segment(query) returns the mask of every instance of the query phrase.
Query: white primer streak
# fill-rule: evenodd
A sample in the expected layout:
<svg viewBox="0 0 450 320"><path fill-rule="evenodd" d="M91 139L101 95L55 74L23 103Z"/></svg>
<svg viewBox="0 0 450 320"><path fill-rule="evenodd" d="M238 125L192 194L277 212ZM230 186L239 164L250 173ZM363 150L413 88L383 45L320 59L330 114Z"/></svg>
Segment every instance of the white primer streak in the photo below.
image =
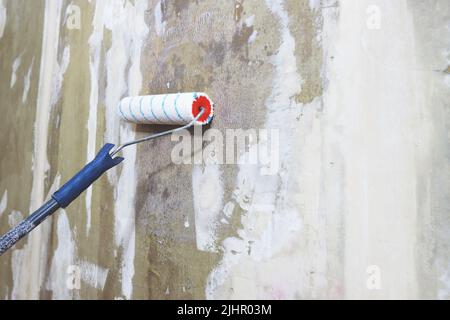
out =
<svg viewBox="0 0 450 320"><path fill-rule="evenodd" d="M66 46L63 51L61 62L56 62L52 80L51 97L51 107L53 108L58 101L59 100L62 86L65 72L67 71L68 66L70 62L70 46Z"/></svg>
<svg viewBox="0 0 450 320"><path fill-rule="evenodd" d="M253 15L249 16L249 17L245 19L245 25L248 27L252 27L254 25L255 15Z"/></svg>
<svg viewBox="0 0 450 320"><path fill-rule="evenodd" d="M0 0L0 40L3 36L5 27L7 18L7 12L6 8L4 4L4 0Z"/></svg>
<svg viewBox="0 0 450 320"><path fill-rule="evenodd" d="M47 148L49 119L51 108L52 94L55 65L57 61L57 57L62 6L62 1L47 0L45 6L45 16L43 34L38 93L36 112L36 118L34 126L33 175L33 179L30 200L30 213L41 206L44 201L44 184L48 167ZM27 243L22 250L16 250L13 254L16 264L13 268L13 296L22 299L38 299L40 290L44 279L47 251L47 243L50 229L50 225L44 222L33 231L27 238Z"/></svg>
<svg viewBox="0 0 450 320"><path fill-rule="evenodd" d="M11 228L16 226L17 225L24 219L23 215L20 211L14 210L12 210L8 217L8 221L9 225Z"/></svg>
<svg viewBox="0 0 450 320"><path fill-rule="evenodd" d="M198 250L204 251L217 252L216 239L216 230L220 213L223 206L223 191L222 174L218 165L208 165L203 168L199 165L193 167L192 178L192 182L195 217L195 222L196 242Z"/></svg>
<svg viewBox="0 0 450 320"><path fill-rule="evenodd" d="M0 218L5 211L7 207L8 199L8 197L7 190L5 190L1 199L0 204Z"/></svg>
<svg viewBox="0 0 450 320"><path fill-rule="evenodd" d="M68 281L70 280L70 276L68 272L70 266L74 265L75 259L75 252L76 250L69 221L65 210L61 210L57 217L57 232L58 244L53 257L46 286L47 290L52 290L52 298L60 300L69 299L73 299L72 291L68 285Z"/></svg>
<svg viewBox="0 0 450 320"><path fill-rule="evenodd" d="M21 64L21 62L22 54L15 58L15 60L12 65L12 71L11 75L10 88L13 88L17 80L17 71Z"/></svg>
<svg viewBox="0 0 450 320"><path fill-rule="evenodd" d="M25 260L27 252L25 248L20 250L16 249L18 248L12 247L15 249L12 251L11 266L13 282L13 286L11 294L11 299L14 300L22 299L23 294L21 290L23 290L17 284L24 280L22 279L21 278L21 272L20 272L23 267L23 261Z"/></svg>
<svg viewBox="0 0 450 320"><path fill-rule="evenodd" d="M309 7L314 11L320 9L322 5L325 7L327 6L327 4L323 4L321 0L309 0Z"/></svg>
<svg viewBox="0 0 450 320"><path fill-rule="evenodd" d="M142 75L140 70L141 52L145 40L149 31L144 18L148 3L144 0L135 1L134 7L129 1L112 1L105 5L104 16L105 27L111 31L111 47L106 55L107 83L105 101L106 107L105 113L106 121L106 128L105 137L108 142L115 141L123 142L135 139L135 125L120 122L116 112L119 102L123 95L133 96L139 95L142 84ZM134 273L135 239L135 209L134 205L136 188L136 172L135 168L136 154L136 146L123 149L123 155L126 160L122 164L120 177L117 176L117 169L108 171L108 178L111 183L116 186L115 217L115 244L122 249L121 276L122 293L126 299L131 299L133 286L132 281ZM127 74L127 67L131 62L131 66Z"/></svg>
<svg viewBox="0 0 450 320"><path fill-rule="evenodd" d="M156 34L160 37L164 35L166 23L163 19L161 7L161 1L158 1L154 9L154 18L155 28Z"/></svg>
<svg viewBox="0 0 450 320"><path fill-rule="evenodd" d="M255 30L254 30L248 39L248 42L249 44L255 41L258 34L259 33Z"/></svg>
<svg viewBox="0 0 450 320"><path fill-rule="evenodd" d="M87 144L86 163L90 162L95 157L96 151L97 119L99 88L99 65L101 57L101 52L103 37L103 31L104 27L103 20L103 16L105 1L98 1L95 8L95 13L92 25L93 25L93 31L89 39L90 56L89 59L90 81L89 114L87 126L88 136ZM91 215L92 193L92 186L86 190L86 199L85 197L87 218L86 229L86 234L89 234L91 226Z"/></svg>
<svg viewBox="0 0 450 320"><path fill-rule="evenodd" d="M34 65L34 56L25 76L24 77L24 81L22 99L22 103L26 103L27 102L30 86L31 81L31 77Z"/></svg>

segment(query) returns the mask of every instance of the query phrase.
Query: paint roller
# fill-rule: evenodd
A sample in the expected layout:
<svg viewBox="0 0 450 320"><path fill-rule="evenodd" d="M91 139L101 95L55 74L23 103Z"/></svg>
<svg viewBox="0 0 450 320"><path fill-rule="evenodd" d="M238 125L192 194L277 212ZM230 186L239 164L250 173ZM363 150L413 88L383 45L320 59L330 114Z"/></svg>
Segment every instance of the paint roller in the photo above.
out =
<svg viewBox="0 0 450 320"><path fill-rule="evenodd" d="M210 98L204 93L192 92L194 93L184 93L126 97L121 100L118 107L118 113L121 118L126 121L141 124L155 124L176 125L180 127L158 133L136 140L128 142L118 146L108 143L103 146L93 160L89 163L71 179L55 192L47 202L0 238L0 256L52 214L60 208L65 208L104 173L122 162L124 157L113 157L125 147L167 135L186 129L195 125L205 125L211 122L213 117L213 104Z"/></svg>

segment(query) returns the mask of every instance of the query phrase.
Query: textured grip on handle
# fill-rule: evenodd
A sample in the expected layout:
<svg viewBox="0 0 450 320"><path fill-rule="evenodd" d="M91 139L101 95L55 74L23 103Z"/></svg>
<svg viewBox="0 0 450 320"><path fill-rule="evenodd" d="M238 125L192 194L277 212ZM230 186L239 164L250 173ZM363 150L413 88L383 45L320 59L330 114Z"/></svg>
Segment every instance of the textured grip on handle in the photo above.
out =
<svg viewBox="0 0 450 320"><path fill-rule="evenodd" d="M15 227L5 234L0 238L0 256L11 247L18 241L36 227L35 226L35 225L28 220L26 219L21 222Z"/></svg>
<svg viewBox="0 0 450 320"><path fill-rule="evenodd" d="M115 166L122 162L125 159L121 157L112 158L109 153L114 146L113 144L105 144L93 160L89 163L70 180L66 183L57 191L51 197L64 209L85 190L105 172Z"/></svg>
<svg viewBox="0 0 450 320"><path fill-rule="evenodd" d="M58 209L59 207L58 203L53 199L51 199L44 204L38 209L12 229L0 238L0 256L26 235L37 226L44 220Z"/></svg>

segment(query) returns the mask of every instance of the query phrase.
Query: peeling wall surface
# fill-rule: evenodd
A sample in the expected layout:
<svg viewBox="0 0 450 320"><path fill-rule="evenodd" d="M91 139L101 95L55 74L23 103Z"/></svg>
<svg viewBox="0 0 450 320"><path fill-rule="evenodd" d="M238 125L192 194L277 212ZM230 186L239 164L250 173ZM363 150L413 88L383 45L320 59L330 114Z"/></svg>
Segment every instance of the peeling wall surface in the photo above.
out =
<svg viewBox="0 0 450 320"><path fill-rule="evenodd" d="M0 146L0 235L35 210L91 159L105 142L118 144L168 128L160 125L137 125L121 121L116 113L118 102L125 96L199 91L208 93L215 103L215 119L193 137L194 160L174 164L173 157L179 139L169 136L124 149L125 161L102 177L66 209L58 211L0 258L0 299L355 299L450 299L450 150L449 146L450 56L450 2L446 0L194 0L0 0ZM250 164L241 160L270 145L270 163ZM239 129L249 134L249 147L234 154L233 132ZM232 141L222 149L218 140ZM219 154L228 161L216 161Z"/></svg>

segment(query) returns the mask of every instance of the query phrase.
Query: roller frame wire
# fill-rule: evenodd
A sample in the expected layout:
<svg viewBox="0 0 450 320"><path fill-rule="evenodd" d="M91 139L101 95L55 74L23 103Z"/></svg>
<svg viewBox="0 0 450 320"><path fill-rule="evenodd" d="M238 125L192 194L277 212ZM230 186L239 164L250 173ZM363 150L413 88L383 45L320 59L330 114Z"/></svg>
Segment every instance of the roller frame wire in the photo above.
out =
<svg viewBox="0 0 450 320"><path fill-rule="evenodd" d="M201 109L198 115L188 124L184 126L180 127L170 130L151 135L146 137L125 143L121 145L120 145L111 152L110 155L112 157L126 147L157 138L171 134L177 132L187 129L195 125L199 118L204 114L205 110L206 109L202 108Z"/></svg>

